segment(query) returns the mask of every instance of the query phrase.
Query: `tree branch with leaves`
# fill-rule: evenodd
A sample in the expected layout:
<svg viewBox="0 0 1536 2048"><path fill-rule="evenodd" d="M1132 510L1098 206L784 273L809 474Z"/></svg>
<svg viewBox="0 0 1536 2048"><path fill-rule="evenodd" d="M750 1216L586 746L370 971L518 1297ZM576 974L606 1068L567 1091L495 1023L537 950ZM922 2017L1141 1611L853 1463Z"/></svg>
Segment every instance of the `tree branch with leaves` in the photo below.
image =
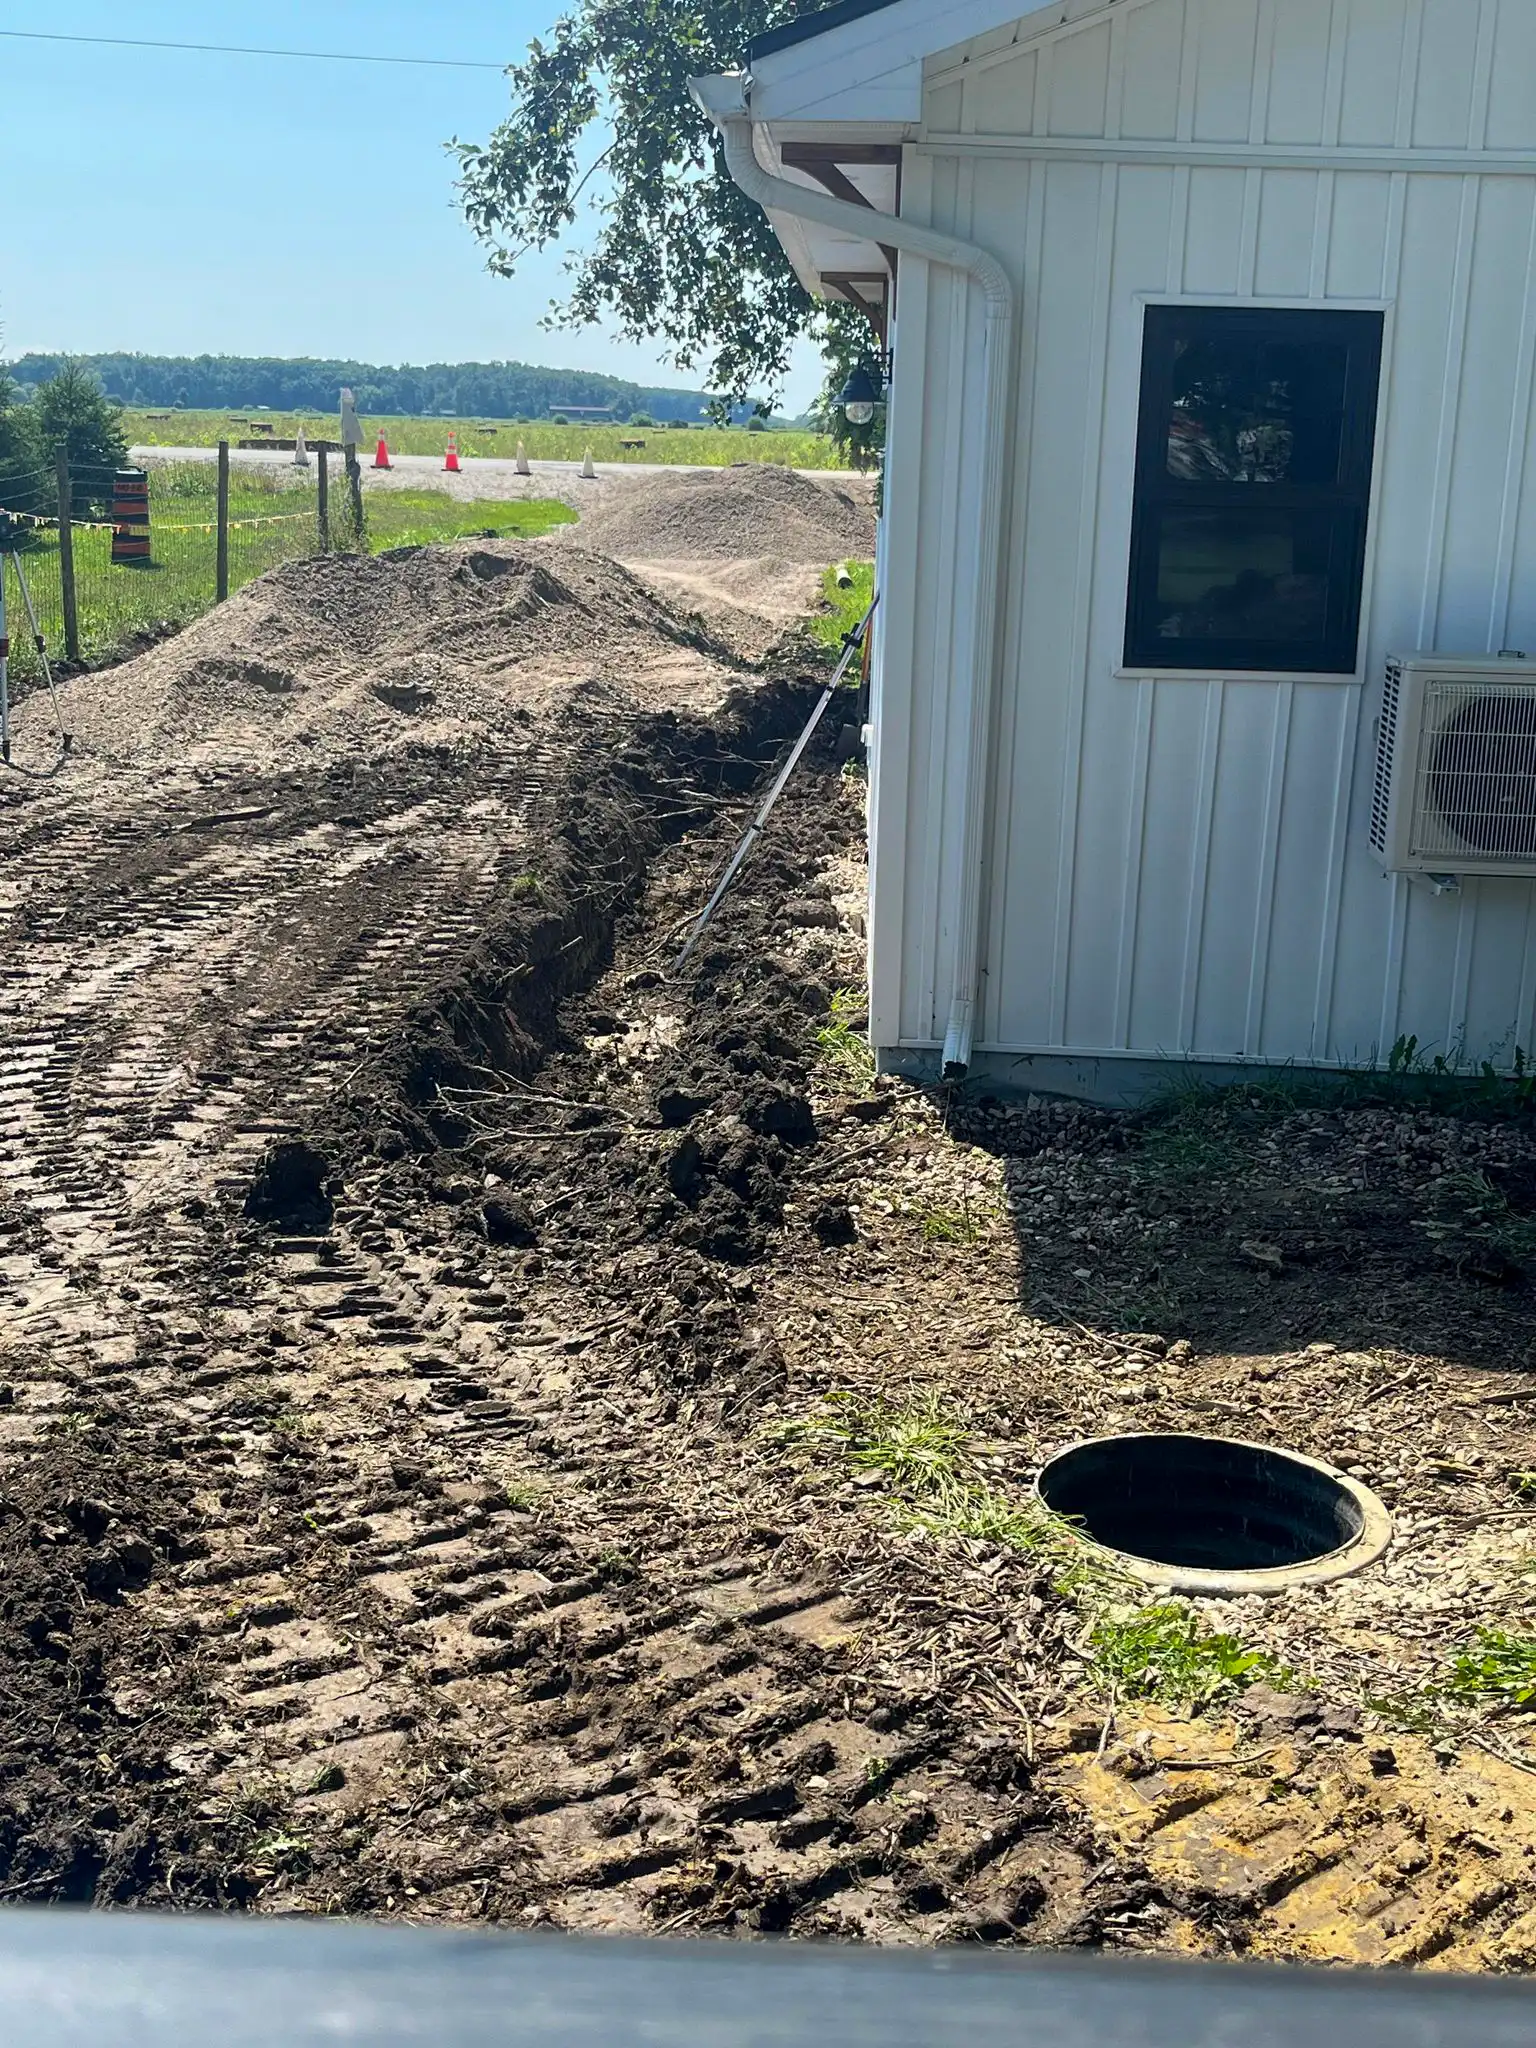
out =
<svg viewBox="0 0 1536 2048"><path fill-rule="evenodd" d="M716 132L688 93L690 78L741 67L752 36L819 9L808 0L583 0L508 70L513 109L485 143L456 142L461 206L472 231L488 246L490 269L510 277L523 256L562 243L580 220L593 232L567 255L568 291L549 317L553 327L576 328L612 320L625 340L661 339L680 368L706 363L717 417L753 398L765 412L782 392L791 347L804 336L820 342L837 369L876 348L864 315L848 305L816 302L796 277L764 214L729 180Z"/></svg>

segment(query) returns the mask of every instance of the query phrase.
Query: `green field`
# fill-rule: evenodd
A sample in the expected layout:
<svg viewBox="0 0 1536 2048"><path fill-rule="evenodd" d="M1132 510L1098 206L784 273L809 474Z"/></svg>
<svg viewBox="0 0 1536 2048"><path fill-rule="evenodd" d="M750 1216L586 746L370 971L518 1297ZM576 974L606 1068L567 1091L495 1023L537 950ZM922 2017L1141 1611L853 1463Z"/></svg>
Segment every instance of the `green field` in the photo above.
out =
<svg viewBox="0 0 1536 2048"><path fill-rule="evenodd" d="M88 661L104 662L138 634L186 622L211 608L215 593L214 470L208 463L156 467L151 480L152 560L147 564L111 565L109 531L102 525L76 524L73 538L82 653ZM370 493L365 502L369 550L444 541L487 531L530 538L576 517L566 505L553 500L463 501L431 489ZM314 554L318 546L312 474L273 477L235 469L231 475L229 578L232 591L284 561ZM43 529L21 558L52 659L64 652L57 532ZM13 657L18 670L26 674L34 663L19 611L13 618ZM339 524L345 498L338 488L331 501ZM14 582L7 596L16 605Z"/></svg>
<svg viewBox="0 0 1536 2048"><path fill-rule="evenodd" d="M457 432L459 452L465 456L513 456L521 439L531 460L580 461L589 446L596 461L718 466L746 460L805 469L838 469L846 466L831 438L804 431L571 425L563 427L544 421L528 423L371 416L362 420L370 446L382 432L392 453L442 455L450 428ZM124 431L133 446L201 447L252 438L250 418L272 425L274 439L291 438L301 424L307 438L338 438L338 417L270 411L248 416L191 409L162 413L131 409L124 416ZM644 450L625 450L618 445L625 440L644 440Z"/></svg>

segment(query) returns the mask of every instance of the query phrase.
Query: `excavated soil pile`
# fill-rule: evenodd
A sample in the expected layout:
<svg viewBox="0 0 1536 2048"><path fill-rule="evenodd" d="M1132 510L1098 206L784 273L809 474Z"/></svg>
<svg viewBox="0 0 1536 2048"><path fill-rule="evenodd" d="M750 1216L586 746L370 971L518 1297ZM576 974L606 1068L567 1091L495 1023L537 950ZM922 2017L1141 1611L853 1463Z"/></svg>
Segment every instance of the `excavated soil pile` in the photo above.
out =
<svg viewBox="0 0 1536 2048"><path fill-rule="evenodd" d="M753 556L821 566L848 556L868 558L874 551L874 522L866 490L820 482L783 467L744 463L725 470L661 476L581 518L580 542L621 559L708 561Z"/></svg>
<svg viewBox="0 0 1536 2048"><path fill-rule="evenodd" d="M714 699L736 656L609 557L568 545L555 557L540 547L483 539L443 548L409 547L370 557L336 555L287 565L258 580L181 634L100 678L83 678L70 693L69 718L81 748L121 759L199 750L266 763L299 747L318 754L481 740L488 731L514 732L532 712L562 703L581 682L617 684L639 705Z"/></svg>

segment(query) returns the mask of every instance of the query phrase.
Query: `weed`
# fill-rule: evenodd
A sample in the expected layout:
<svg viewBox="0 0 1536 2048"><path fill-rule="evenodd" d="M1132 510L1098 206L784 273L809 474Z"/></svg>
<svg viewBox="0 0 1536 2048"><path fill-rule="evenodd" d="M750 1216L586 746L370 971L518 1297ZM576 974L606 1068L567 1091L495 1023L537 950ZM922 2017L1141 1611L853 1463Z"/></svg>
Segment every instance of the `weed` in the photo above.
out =
<svg viewBox="0 0 1536 2048"><path fill-rule="evenodd" d="M1144 1136L1135 1167L1145 1174L1182 1184L1192 1184L1230 1178L1240 1167L1240 1154L1225 1132L1182 1121L1155 1127Z"/></svg>
<svg viewBox="0 0 1536 2048"><path fill-rule="evenodd" d="M1427 1688L1417 1692L1399 1692L1367 1696L1363 1702L1366 1709L1376 1715L1392 1729L1429 1738L1439 1733L1445 1721L1435 1704L1434 1689Z"/></svg>
<svg viewBox="0 0 1536 2048"><path fill-rule="evenodd" d="M1499 1116L1517 1116L1536 1109L1536 1061L1527 1049L1515 1045L1508 1070L1486 1061L1474 1066L1459 1049L1428 1055L1413 1035L1395 1042L1384 1063L1324 1070L1283 1068L1264 1070L1220 1085L1200 1078L1175 1078L1149 1113L1148 1125L1189 1131L1204 1122L1238 1133L1262 1128L1309 1109L1371 1107L1416 1108Z"/></svg>
<svg viewBox="0 0 1536 2048"><path fill-rule="evenodd" d="M851 1083L866 1090L874 1076L874 1056L867 1042L865 1021L866 1004L863 996L847 989L838 989L833 993L828 1022L816 1032L815 1042L823 1058Z"/></svg>
<svg viewBox="0 0 1536 2048"><path fill-rule="evenodd" d="M828 610L811 621L811 631L813 640L835 652L839 650L844 636L860 623L873 600L874 568L873 563L853 563L848 565L852 578L851 587L838 587L836 568L828 568L822 579L822 592Z"/></svg>
<svg viewBox="0 0 1536 2048"><path fill-rule="evenodd" d="M513 876L510 885L510 893L515 898L526 898L539 894L542 886L537 875L530 872Z"/></svg>
<svg viewBox="0 0 1536 2048"><path fill-rule="evenodd" d="M1522 1710L1536 1704L1536 1636L1516 1636L1498 1628L1480 1627L1472 1644L1455 1657L1446 1690L1451 1697L1470 1703L1482 1701Z"/></svg>
<svg viewBox="0 0 1536 2048"><path fill-rule="evenodd" d="M281 1831L264 1838L254 1845L251 1852L254 1861L271 1867L291 1869L300 1868L309 1861L310 1843L306 1837Z"/></svg>
<svg viewBox="0 0 1536 2048"><path fill-rule="evenodd" d="M1536 1500L1536 1470L1522 1470L1510 1473L1510 1482L1512 1490L1518 1498L1529 1501Z"/></svg>
<svg viewBox="0 0 1536 2048"><path fill-rule="evenodd" d="M1231 1695L1261 1676L1276 1676L1275 1661L1264 1653L1247 1649L1232 1634L1208 1632L1191 1609L1175 1601L1149 1607L1122 1619L1103 1618L1095 1624L1090 1639L1093 1673L1114 1698L1152 1700L1171 1707L1199 1711Z"/></svg>
<svg viewBox="0 0 1536 2048"><path fill-rule="evenodd" d="M975 1243L984 1233L984 1223L982 1218L968 1212L937 1208L919 1214L918 1221L922 1236L928 1243L939 1242L967 1245Z"/></svg>
<svg viewBox="0 0 1536 2048"><path fill-rule="evenodd" d="M932 1398L908 1407L847 1405L814 1429L834 1440L854 1466L881 1473L901 1497L896 1512L903 1526L942 1538L981 1541L1038 1558L1050 1574L1053 1587L1065 1597L1098 1603L1124 1595L1131 1582L1109 1557L1082 1539L1067 1522L1034 1502L1013 1503L976 1480L967 1468L968 1433Z"/></svg>
<svg viewBox="0 0 1536 2048"><path fill-rule="evenodd" d="M533 1482L511 1481L504 1486L503 1496L508 1506L517 1512L534 1513L545 1504L545 1492Z"/></svg>
<svg viewBox="0 0 1536 2048"><path fill-rule="evenodd" d="M964 1428L946 1417L937 1401L932 1399L904 1410L877 1404L852 1416L846 1438L850 1461L861 1469L881 1472L895 1487L924 1495L961 1484L961 1457L968 1439Z"/></svg>
<svg viewBox="0 0 1536 2048"><path fill-rule="evenodd" d="M1504 1194L1482 1172L1458 1171L1442 1175L1431 1183L1427 1196L1431 1214L1417 1225L1438 1243L1462 1239L1493 1248L1513 1263L1536 1256L1536 1220L1518 1215L1511 1208Z"/></svg>
<svg viewBox="0 0 1536 2048"><path fill-rule="evenodd" d="M1486 1059L1474 1069L1459 1046L1449 1052L1426 1056L1416 1035L1399 1038L1389 1052L1386 1068L1388 1081L1396 1084L1394 1099L1424 1102L1446 1109L1469 1103L1502 1113L1519 1112L1536 1106L1536 1073L1529 1052L1515 1045L1510 1070L1505 1072ZM1350 1076L1354 1088L1367 1093L1371 1077L1367 1074Z"/></svg>

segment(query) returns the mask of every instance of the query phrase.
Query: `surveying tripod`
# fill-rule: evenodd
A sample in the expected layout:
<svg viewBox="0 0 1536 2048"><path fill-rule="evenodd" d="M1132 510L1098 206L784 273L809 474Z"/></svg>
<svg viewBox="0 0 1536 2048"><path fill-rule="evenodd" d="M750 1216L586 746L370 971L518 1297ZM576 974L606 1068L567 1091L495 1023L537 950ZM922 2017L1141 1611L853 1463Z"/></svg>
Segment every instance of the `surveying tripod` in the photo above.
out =
<svg viewBox="0 0 1536 2048"><path fill-rule="evenodd" d="M22 523L0 510L0 767L33 779L48 779L56 774L70 752L73 738L65 729L45 642L23 566L21 553ZM25 768L12 761L11 713L9 667L10 642L7 612L7 585L9 573L14 575L52 705L58 737L58 754L51 766L43 771Z"/></svg>

